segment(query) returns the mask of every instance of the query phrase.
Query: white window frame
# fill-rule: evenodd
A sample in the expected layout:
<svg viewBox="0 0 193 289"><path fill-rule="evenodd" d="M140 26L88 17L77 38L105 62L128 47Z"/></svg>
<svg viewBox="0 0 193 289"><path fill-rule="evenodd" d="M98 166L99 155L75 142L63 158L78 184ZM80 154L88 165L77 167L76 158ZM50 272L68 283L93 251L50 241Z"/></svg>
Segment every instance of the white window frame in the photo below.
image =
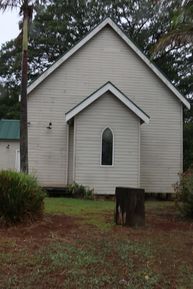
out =
<svg viewBox="0 0 193 289"><path fill-rule="evenodd" d="M20 151L18 148L16 151L15 166L15 170L18 172L20 172Z"/></svg>

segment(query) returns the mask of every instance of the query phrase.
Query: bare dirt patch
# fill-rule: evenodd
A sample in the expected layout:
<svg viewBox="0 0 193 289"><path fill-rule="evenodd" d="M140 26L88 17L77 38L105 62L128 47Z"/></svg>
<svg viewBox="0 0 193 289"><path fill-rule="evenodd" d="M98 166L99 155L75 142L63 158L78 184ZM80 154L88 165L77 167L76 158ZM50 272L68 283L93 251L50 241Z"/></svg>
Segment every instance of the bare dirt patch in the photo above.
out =
<svg viewBox="0 0 193 289"><path fill-rule="evenodd" d="M157 213L154 211L148 211L147 217L146 219L146 223L149 228L160 231L171 231L175 230L184 231L188 231L193 230L193 222L184 219L184 221L181 217L177 216L176 217L176 212L174 210L168 209L169 212L165 211L165 210L161 213Z"/></svg>
<svg viewBox="0 0 193 289"><path fill-rule="evenodd" d="M20 224L12 227L6 228L0 228L0 235L6 236L9 237L14 237L23 239L24 237L27 238L43 239L48 237L51 233L57 233L62 236L65 234L65 235L70 231L76 227L77 227L76 220L77 222L77 218L69 216L63 215L45 215L42 220L29 224Z"/></svg>

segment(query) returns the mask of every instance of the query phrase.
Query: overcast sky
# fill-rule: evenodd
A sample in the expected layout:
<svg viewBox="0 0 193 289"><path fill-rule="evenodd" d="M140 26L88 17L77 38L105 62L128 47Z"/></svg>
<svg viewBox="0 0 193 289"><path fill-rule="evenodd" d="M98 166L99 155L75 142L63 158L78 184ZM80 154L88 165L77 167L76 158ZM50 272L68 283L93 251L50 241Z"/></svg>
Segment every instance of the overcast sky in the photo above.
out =
<svg viewBox="0 0 193 289"><path fill-rule="evenodd" d="M4 12L5 13L0 12L0 46L7 41L8 41L16 37L19 33L18 24L19 20L18 11L16 11L15 9L10 11Z"/></svg>

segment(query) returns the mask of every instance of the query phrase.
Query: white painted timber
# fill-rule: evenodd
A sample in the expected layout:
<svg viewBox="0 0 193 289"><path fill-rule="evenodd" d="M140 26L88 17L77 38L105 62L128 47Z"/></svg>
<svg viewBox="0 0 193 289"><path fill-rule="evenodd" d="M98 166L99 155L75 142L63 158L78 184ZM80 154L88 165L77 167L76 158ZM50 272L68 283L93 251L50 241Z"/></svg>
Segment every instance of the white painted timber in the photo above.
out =
<svg viewBox="0 0 193 289"><path fill-rule="evenodd" d="M115 186L125 186L138 187L140 184L139 177L140 173L139 166L140 160L139 149L140 145L139 141L140 119L111 93L107 92L104 96L98 99L75 117L76 121L76 125L75 176L75 182L94 188L95 193L100 194L115 194ZM105 128L110 127L113 133L114 148L113 165L111 166L101 166L101 135Z"/></svg>
<svg viewBox="0 0 193 289"><path fill-rule="evenodd" d="M129 109L134 113L144 122L148 124L150 118L127 97L118 89L112 84L109 82L108 82L96 91L93 93L83 101L77 105L72 109L68 112L66 114L66 121L68 121L70 120L79 113L83 110L90 105L100 97L104 95L105 93L109 91L110 92L116 97Z"/></svg>
<svg viewBox="0 0 193 289"><path fill-rule="evenodd" d="M73 162L74 148L74 124L70 124L72 125L69 125L69 148L68 152L69 150L68 171L68 184L69 184L73 183L74 179L73 178L73 168L74 160Z"/></svg>
<svg viewBox="0 0 193 289"><path fill-rule="evenodd" d="M0 144L0 170L5 169L17 170L18 168L17 157L17 150L19 150L19 141L2 141L1 139Z"/></svg>
<svg viewBox="0 0 193 289"><path fill-rule="evenodd" d="M186 99L171 83L156 67L138 48L123 32L110 18L107 18L100 24L94 29L76 45L65 54L49 68L36 80L28 87L28 91L27 92L28 94L44 80L61 65L67 60L82 47L106 26L109 25L121 38L141 59L160 79L179 99L189 110L190 108L190 104ZM112 47L110 51L113 51Z"/></svg>
<svg viewBox="0 0 193 289"><path fill-rule="evenodd" d="M29 160L30 172L34 172L42 184L48 186L64 186L66 183L66 176L68 168L67 145L67 124L65 121L65 114L90 95L105 83L109 81L121 90L132 101L146 113L150 116L151 121L148 125L144 124L141 127L141 143L140 186L146 189L147 192L172 192L174 183L178 180L178 174L182 169L183 160L182 155L183 144L182 131L183 122L182 115L182 103L176 96L136 54L119 36L110 26L106 26L60 66L56 69L30 93L28 100L29 142ZM47 129L49 122L52 122L52 129ZM78 132L78 124L74 132ZM106 116L102 115L105 121ZM91 106L95 105L94 101Z"/></svg>
<svg viewBox="0 0 193 289"><path fill-rule="evenodd" d="M17 149L16 152L15 166L15 170L18 172L20 172L20 149Z"/></svg>

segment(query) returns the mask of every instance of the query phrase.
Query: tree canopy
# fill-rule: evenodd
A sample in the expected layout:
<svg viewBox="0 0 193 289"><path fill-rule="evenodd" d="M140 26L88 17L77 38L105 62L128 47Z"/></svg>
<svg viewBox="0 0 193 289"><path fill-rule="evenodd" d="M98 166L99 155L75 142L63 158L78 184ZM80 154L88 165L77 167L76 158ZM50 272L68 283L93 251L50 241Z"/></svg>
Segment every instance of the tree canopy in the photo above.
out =
<svg viewBox="0 0 193 289"><path fill-rule="evenodd" d="M171 16L178 0L176 0L161 6L157 3L155 3L151 0L144 0L136 1L130 0L118 1L100 0L74 1L73 5L68 4L69 1L51 0L48 5L38 5L36 8L36 15L31 26L30 34L29 53L29 81L31 81L39 75L59 57L63 54L84 36L104 18L110 16L120 27L141 49L147 56L151 57L151 47L157 42L161 35L167 32L170 28L170 22ZM20 83L21 75L20 67L21 47L21 36L4 44L0 52L0 67L1 83L9 89L10 95L18 93L17 88ZM174 48L154 57L154 60L169 78L172 81L179 87L180 76L178 72L180 67L180 73L187 74L187 67L189 59L186 58L187 52L187 48L181 47L182 53L178 51ZM187 65L183 65L185 60ZM180 56L183 52L183 58Z"/></svg>

